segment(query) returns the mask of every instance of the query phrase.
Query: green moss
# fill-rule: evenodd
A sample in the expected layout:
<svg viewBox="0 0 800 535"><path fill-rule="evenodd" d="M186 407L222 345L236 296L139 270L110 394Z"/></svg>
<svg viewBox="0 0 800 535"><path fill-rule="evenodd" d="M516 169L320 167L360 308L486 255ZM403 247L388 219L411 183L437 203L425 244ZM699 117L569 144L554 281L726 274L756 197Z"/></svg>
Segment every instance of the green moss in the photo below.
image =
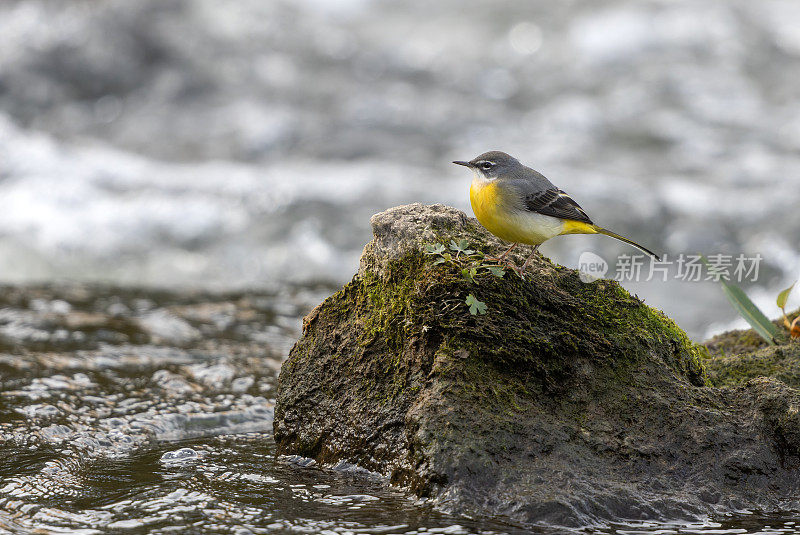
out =
<svg viewBox="0 0 800 535"><path fill-rule="evenodd" d="M383 337L390 348L394 351L400 351L414 321L415 304L421 281L417 278L423 259L422 253L408 256L389 265L387 278L381 278L369 272L364 278L354 281L358 298L356 303L357 307L364 307L371 312L364 320L363 343L370 343L377 337Z"/></svg>
<svg viewBox="0 0 800 535"><path fill-rule="evenodd" d="M436 266L424 255L412 255L389 266L388 277L381 279L369 276L359 282L364 288L372 309L365 323L364 342L369 343L382 336L397 358L401 359L408 338L424 328L437 333L458 332L438 354L440 360L456 349L481 356L482 362L516 366L530 377L557 390L567 381L573 370L569 364L569 355L613 353L614 366L605 367L613 373L611 379L629 381L631 372L643 354L664 346L670 347L669 363L677 374L696 384L705 384L702 357L705 349L691 342L679 327L663 314L644 305L613 281L601 281L591 284L581 283L573 270L554 267L549 261L543 261L544 268L552 268L552 277L522 282L511 273L501 279L485 273L479 276L477 286L464 281L457 268L443 264ZM489 313L478 317L470 316L462 302L467 293L473 293L489 305ZM558 293L565 297L556 310L542 310L542 293Z"/></svg>
<svg viewBox="0 0 800 535"><path fill-rule="evenodd" d="M640 354L635 350L644 348L649 351L654 351L658 346L669 345L672 350L671 358L667 361L677 374L686 378L695 385L707 384L703 364L703 358L707 351L703 346L693 343L679 326L662 312L645 305L636 297L630 295L616 281L598 281L587 286L580 294L588 303L593 327L606 336L623 350L623 360L625 355Z"/></svg>
<svg viewBox="0 0 800 535"><path fill-rule="evenodd" d="M768 343L752 329L745 330L732 330L715 336L703 343L712 356L728 356L752 352L769 347ZM778 342L788 342L786 335L786 330L782 317L773 321L781 335ZM800 314L800 309L786 315L790 322Z"/></svg>
<svg viewBox="0 0 800 535"><path fill-rule="evenodd" d="M755 352L732 355L720 355L708 356L705 361L712 384L716 386L735 386L757 377L770 377L778 379L795 388L800 388L800 343L793 342L783 346L766 347Z"/></svg>
<svg viewBox="0 0 800 535"><path fill-rule="evenodd" d="M673 321L629 294L614 281L600 281L589 284L581 283L575 272L542 260L539 269L550 273L524 282L510 272L503 279L481 272L475 285L464 280L458 267L445 264L434 265L430 256L415 252L392 262L379 275L368 270L335 296L330 308L338 315L357 314L360 326L360 343L364 348L384 343L391 358L381 363L392 394L380 393L381 399L390 399L408 384L391 375L396 371L402 375L404 356L412 339L437 338L436 361L449 361L456 350L479 357L479 362L501 366L514 365L525 380L537 382L553 391L563 391L575 373L570 356L593 355L603 360L601 368L610 380L628 384L643 355L665 347L669 348L668 363L678 375L697 385L705 384L702 357L705 349L692 343ZM462 301L471 292L488 304L489 312L484 316L471 316ZM498 394L496 401L510 401L514 396ZM457 368L463 372L471 369L460 361Z"/></svg>
<svg viewBox="0 0 800 535"><path fill-rule="evenodd" d="M768 347L768 343L759 335L751 329L749 330L736 330L727 332L716 336L706 342L705 345L711 354L720 355L731 355L750 352L763 348Z"/></svg>
<svg viewBox="0 0 800 535"><path fill-rule="evenodd" d="M703 344L707 351L701 357L708 371L711 383L715 386L736 386L756 377L770 377L778 379L795 388L800 388L800 342L790 340L785 336L780 337L778 346L770 346L753 329L747 330L733 330L715 336ZM782 319L774 320L781 333L786 332ZM788 314L790 321L800 314L799 310Z"/></svg>

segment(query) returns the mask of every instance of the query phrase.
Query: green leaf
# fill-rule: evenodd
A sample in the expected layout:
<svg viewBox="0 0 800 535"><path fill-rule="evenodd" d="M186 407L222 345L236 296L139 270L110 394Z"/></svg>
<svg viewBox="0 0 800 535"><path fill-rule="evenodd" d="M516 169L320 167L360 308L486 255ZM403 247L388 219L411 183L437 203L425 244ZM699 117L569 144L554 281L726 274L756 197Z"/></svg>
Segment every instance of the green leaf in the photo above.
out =
<svg viewBox="0 0 800 535"><path fill-rule="evenodd" d="M435 244L429 244L425 245L424 250L425 254L440 254L445 251L445 246L439 242Z"/></svg>
<svg viewBox="0 0 800 535"><path fill-rule="evenodd" d="M792 290L796 283L796 282L789 287L779 293L777 299L777 306L782 310L785 308L788 298Z"/></svg>
<svg viewBox="0 0 800 535"><path fill-rule="evenodd" d="M771 345L776 345L774 340L777 335L777 328L747 296L740 288L724 281L720 279L720 283L726 296L740 315L748 322L755 331Z"/></svg>
<svg viewBox="0 0 800 535"><path fill-rule="evenodd" d="M499 278L502 278L505 274L505 270L500 266L483 266L490 272L495 276Z"/></svg>
<svg viewBox="0 0 800 535"><path fill-rule="evenodd" d="M721 279L718 281L721 285L724 293L735 309L760 336L771 345L775 345L775 338L778 334L777 328L749 298L742 289ZM707 266L709 265L705 257L701 255L702 262Z"/></svg>
<svg viewBox="0 0 800 535"><path fill-rule="evenodd" d="M433 263L435 265L437 265L445 262L446 261L445 258L440 256L440 257L435 259Z"/></svg>
<svg viewBox="0 0 800 535"><path fill-rule="evenodd" d="M469 268L465 268L461 270L461 275L467 282L471 282L472 284L476 284L475 277L478 273L477 269L473 267Z"/></svg>
<svg viewBox="0 0 800 535"><path fill-rule="evenodd" d="M474 250L469 249L469 242L465 239L460 239L457 243L454 239L450 241L450 249L457 252L457 257L459 253L460 254L470 255L474 253Z"/></svg>
<svg viewBox="0 0 800 535"><path fill-rule="evenodd" d="M486 304L478 300L473 294L469 294L465 300L465 304L469 306L470 314L475 315L482 315L486 314L487 308Z"/></svg>

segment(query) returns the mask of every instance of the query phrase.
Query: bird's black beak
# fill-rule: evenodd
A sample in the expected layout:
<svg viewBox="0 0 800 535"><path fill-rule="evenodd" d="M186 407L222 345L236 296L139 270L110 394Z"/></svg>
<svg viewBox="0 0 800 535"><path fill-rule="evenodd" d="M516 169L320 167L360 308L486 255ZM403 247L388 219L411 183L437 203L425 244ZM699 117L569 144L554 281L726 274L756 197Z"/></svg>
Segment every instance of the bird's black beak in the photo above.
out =
<svg viewBox="0 0 800 535"><path fill-rule="evenodd" d="M451 163L468 167L472 167L472 165L470 162L464 161L454 161Z"/></svg>

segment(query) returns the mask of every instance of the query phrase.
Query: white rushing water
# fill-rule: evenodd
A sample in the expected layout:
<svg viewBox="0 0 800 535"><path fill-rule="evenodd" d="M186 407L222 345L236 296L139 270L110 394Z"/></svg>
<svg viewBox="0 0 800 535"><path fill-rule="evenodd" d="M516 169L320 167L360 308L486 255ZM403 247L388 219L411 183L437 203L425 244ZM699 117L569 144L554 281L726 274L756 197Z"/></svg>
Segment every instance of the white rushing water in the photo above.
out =
<svg viewBox="0 0 800 535"><path fill-rule="evenodd" d="M468 175L448 163L490 149L506 150L544 173L578 200L596 221L671 256L694 253L763 255L759 278L748 291L770 316L778 315L774 295L800 275L800 157L800 11L794 2L702 1L535 4L412 1L400 4L372 1L238 2L234 8L211 0L68 2L12 0L0 7L0 282L77 279L133 285L244 288L345 281L354 273L361 248L370 236L368 216L390 206L411 202L442 202L467 210ZM672 316L697 339L732 324L736 317L716 284L678 281L674 269L666 281L625 282L627 287ZM542 252L573 268L584 251L596 252L613 266L616 255L632 251L603 237L566 237L545 245Z"/></svg>

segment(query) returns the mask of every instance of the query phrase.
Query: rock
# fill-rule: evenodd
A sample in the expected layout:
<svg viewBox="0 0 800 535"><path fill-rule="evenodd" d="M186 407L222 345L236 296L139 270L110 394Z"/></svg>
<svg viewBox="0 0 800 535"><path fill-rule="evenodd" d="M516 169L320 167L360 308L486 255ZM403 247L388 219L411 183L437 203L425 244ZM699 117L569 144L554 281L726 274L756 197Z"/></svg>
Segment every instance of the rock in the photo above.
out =
<svg viewBox="0 0 800 535"><path fill-rule="evenodd" d="M782 320L775 321L781 335L777 345L770 346L753 330L735 330L717 335L704 343L710 352L704 361L711 383L715 386L736 386L756 377L771 377L780 380L793 388L800 388L800 340L791 340L787 335ZM800 312L796 311L787 316L792 321Z"/></svg>
<svg viewBox="0 0 800 535"><path fill-rule="evenodd" d="M702 363L708 350L692 343L671 320L627 293L614 281L581 282L577 273L537 256L525 281L508 271L502 279L481 268L470 283L462 274L463 259L436 264L437 254L424 254L425 244L465 239L472 248L497 255L503 245L460 211L445 206L413 204L388 210L372 218L374 238L365 248L356 277L305 317L303 334L293 348L280 373L274 427L279 454L305 456L323 464L352 463L377 472L445 510L473 515L504 515L524 524L577 527L624 519L698 519L709 513L754 508L797 507L800 487L800 398L795 390L771 378L754 379L734 388L709 387ZM485 315L472 315L464 301L470 293L487 306Z"/></svg>

